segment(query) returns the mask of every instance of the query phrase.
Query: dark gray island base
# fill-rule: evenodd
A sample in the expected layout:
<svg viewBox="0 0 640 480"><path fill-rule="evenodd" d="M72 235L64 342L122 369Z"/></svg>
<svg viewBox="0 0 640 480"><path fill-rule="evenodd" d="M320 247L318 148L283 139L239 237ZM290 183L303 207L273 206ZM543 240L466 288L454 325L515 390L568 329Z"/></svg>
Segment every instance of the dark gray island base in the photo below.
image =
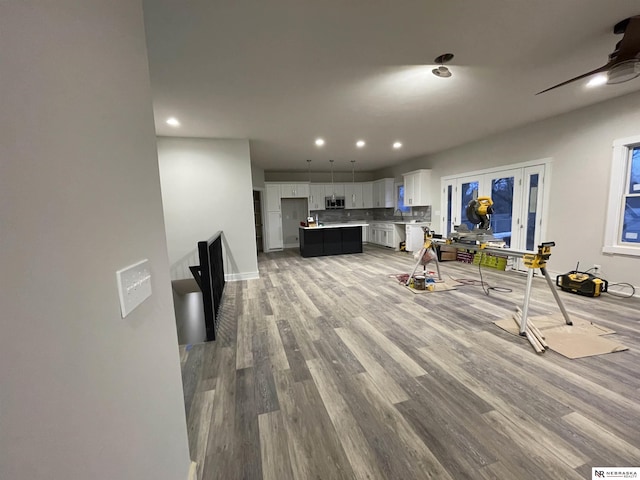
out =
<svg viewBox="0 0 640 480"><path fill-rule="evenodd" d="M362 253L362 226L341 226L339 227L299 227L300 248L301 256L306 258L310 257L356 253Z"/></svg>

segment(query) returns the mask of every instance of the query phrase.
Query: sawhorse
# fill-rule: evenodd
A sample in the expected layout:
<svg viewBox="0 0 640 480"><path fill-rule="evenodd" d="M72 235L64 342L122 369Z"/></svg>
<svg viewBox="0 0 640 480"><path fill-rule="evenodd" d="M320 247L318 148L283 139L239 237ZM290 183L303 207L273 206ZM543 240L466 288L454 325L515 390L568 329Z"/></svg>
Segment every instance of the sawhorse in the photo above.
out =
<svg viewBox="0 0 640 480"><path fill-rule="evenodd" d="M424 241L423 246L419 253L417 261L412 271L409 275L405 283L405 286L409 286L411 278L413 277L422 261L425 254L430 251L434 253L434 260L436 267L439 282L442 280L438 258L438 253L432 240L432 234L428 227L422 227L424 234ZM423 272L426 271L426 262L424 266Z"/></svg>

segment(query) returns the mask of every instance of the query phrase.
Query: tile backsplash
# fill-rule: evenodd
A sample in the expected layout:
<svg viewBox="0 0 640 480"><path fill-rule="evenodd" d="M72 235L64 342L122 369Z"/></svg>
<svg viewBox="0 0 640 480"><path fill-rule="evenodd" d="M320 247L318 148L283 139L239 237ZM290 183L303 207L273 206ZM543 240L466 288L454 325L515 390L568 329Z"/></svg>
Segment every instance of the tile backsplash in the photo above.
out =
<svg viewBox="0 0 640 480"><path fill-rule="evenodd" d="M324 223L336 223L354 221L397 221L402 220L398 211L394 213L394 208L389 208L383 209L378 208L374 209L353 209L325 210L311 211L311 215L315 217L317 213L319 222ZM429 222L431 221L431 210L429 206L423 207L413 207L411 213L403 213L402 219L407 220L415 220Z"/></svg>

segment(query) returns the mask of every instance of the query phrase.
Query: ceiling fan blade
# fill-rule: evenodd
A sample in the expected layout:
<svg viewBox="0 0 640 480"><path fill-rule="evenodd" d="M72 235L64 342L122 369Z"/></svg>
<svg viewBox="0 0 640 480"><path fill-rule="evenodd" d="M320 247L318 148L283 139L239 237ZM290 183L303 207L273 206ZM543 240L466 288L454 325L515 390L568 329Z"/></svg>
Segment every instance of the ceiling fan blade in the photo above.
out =
<svg viewBox="0 0 640 480"><path fill-rule="evenodd" d="M630 17L618 50L618 53L615 58L615 63L619 63L636 57L640 51L640 16L633 16L635 17Z"/></svg>
<svg viewBox="0 0 640 480"><path fill-rule="evenodd" d="M602 72L607 71L613 62L611 62L597 69L584 74L556 85L546 89L535 94L538 95L544 93L557 88L568 84L586 77Z"/></svg>

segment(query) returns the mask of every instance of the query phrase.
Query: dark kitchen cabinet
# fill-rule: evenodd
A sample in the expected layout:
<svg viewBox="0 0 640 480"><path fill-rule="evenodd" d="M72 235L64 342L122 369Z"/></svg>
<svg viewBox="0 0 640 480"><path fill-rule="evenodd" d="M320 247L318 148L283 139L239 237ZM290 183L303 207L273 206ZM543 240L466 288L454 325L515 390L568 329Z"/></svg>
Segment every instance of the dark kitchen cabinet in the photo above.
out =
<svg viewBox="0 0 640 480"><path fill-rule="evenodd" d="M300 248L301 255L306 258L318 256L357 253L362 253L362 226L352 226L354 227L310 228L299 228Z"/></svg>

